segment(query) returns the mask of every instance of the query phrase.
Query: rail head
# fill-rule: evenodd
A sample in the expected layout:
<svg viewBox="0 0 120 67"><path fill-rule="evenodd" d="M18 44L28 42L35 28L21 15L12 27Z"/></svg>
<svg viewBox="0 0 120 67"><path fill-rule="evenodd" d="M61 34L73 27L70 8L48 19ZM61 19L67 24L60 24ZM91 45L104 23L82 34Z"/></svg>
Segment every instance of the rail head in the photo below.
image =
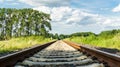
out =
<svg viewBox="0 0 120 67"><path fill-rule="evenodd" d="M53 41L42 45L40 45L26 49L25 49L21 51L16 52L2 57L0 57L0 67L5 67L9 66L9 67L13 66L16 62L24 60L26 57L29 57L35 53L45 48L55 42L57 41Z"/></svg>
<svg viewBox="0 0 120 67"><path fill-rule="evenodd" d="M86 49L87 51L90 50L94 52L96 52L102 55L103 54L108 57L110 58L114 58L115 60L120 62L120 56L115 54L110 53L103 51L93 48L82 46L79 47Z"/></svg>
<svg viewBox="0 0 120 67"><path fill-rule="evenodd" d="M88 47L81 45L68 41L63 41L65 42L69 45L75 48L76 49L81 51L92 56L92 57L96 57L97 59L98 60L102 62L107 63L108 66L113 67L120 67L120 56L106 52L100 50L96 50L98 49Z"/></svg>

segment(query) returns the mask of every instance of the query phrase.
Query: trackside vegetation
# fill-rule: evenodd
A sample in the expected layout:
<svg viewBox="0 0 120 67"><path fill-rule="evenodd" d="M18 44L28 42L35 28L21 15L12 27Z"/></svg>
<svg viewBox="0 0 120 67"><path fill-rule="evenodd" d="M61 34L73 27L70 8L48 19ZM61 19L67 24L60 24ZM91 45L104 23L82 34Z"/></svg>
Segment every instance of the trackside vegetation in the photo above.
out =
<svg viewBox="0 0 120 67"><path fill-rule="evenodd" d="M21 49L28 48L36 44L41 44L52 41L50 37L52 36L49 32L51 29L51 25L50 20L51 22L50 14L42 13L44 12L39 12L39 11L28 8L21 9L7 8L0 8L0 53L8 52L12 51L16 51Z"/></svg>
<svg viewBox="0 0 120 67"><path fill-rule="evenodd" d="M51 27L50 20L51 22L50 15L45 13L41 12L28 8L20 9L4 8L0 8L0 40L5 40L9 39L13 37L17 37L26 36L36 35L39 36L37 35L47 36L49 31L51 30Z"/></svg>
<svg viewBox="0 0 120 67"><path fill-rule="evenodd" d="M52 41L50 38L48 38L41 36L28 36L26 37L22 37L12 38L9 40L0 41L0 53L10 52L13 51L17 51L22 49L31 47L35 45L39 45Z"/></svg>
<svg viewBox="0 0 120 67"><path fill-rule="evenodd" d="M89 32L83 32L87 34L87 36L85 35L80 35L83 33L75 33L69 36L69 38L64 39L67 40L81 44L88 44L92 46L102 47L109 48L119 49L120 51L120 30L110 30L108 31L104 31L99 34L96 34L92 33L92 34ZM89 34L91 35L88 35Z"/></svg>

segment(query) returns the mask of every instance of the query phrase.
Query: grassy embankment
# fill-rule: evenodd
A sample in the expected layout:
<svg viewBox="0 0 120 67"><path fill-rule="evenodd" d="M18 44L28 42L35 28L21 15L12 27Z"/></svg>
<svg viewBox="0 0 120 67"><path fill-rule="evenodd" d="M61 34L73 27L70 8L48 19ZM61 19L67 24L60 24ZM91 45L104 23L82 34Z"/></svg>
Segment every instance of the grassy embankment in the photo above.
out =
<svg viewBox="0 0 120 67"><path fill-rule="evenodd" d="M30 47L36 44L41 44L46 43L52 41L50 38L46 38L42 36L27 36L29 37L25 37L13 38L9 40L1 41L0 42L0 53L2 53L12 51L20 50L21 49Z"/></svg>
<svg viewBox="0 0 120 67"><path fill-rule="evenodd" d="M120 51L120 33L117 34L112 36L111 36L107 38L99 36L93 36L93 35L86 37L82 37L77 36L75 37L71 37L64 40L67 40L81 44L88 44L92 46L103 47L108 48L112 48L119 49Z"/></svg>

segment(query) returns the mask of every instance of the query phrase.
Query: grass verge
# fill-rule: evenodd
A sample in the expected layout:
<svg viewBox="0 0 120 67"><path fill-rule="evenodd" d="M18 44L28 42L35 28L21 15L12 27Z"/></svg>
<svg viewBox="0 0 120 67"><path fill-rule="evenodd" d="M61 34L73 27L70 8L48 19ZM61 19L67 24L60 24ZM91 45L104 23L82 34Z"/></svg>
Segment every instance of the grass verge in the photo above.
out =
<svg viewBox="0 0 120 67"><path fill-rule="evenodd" d="M0 53L3 53L12 51L16 51L21 49L28 48L37 44L41 44L46 43L52 41L50 38L46 38L42 36L29 36L25 37L13 38L12 39L3 41L0 41Z"/></svg>
<svg viewBox="0 0 120 67"><path fill-rule="evenodd" d="M110 48L119 49L120 51L120 33L111 38L105 38L94 36L82 37L76 36L78 37L71 37L64 40L67 40L81 44L88 44L92 46L102 47L106 48Z"/></svg>

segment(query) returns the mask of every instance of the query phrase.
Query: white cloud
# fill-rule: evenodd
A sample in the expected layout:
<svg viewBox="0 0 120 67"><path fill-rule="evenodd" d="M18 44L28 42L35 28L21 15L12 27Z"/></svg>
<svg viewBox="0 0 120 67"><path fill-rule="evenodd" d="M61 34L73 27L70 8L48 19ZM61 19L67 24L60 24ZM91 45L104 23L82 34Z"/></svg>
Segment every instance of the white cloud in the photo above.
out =
<svg viewBox="0 0 120 67"><path fill-rule="evenodd" d="M95 24L99 22L99 18L100 18L97 14L93 14L86 12L83 11L79 9L75 9L72 11L72 15L67 19L68 24L71 23L75 23L81 25L88 25Z"/></svg>
<svg viewBox="0 0 120 67"><path fill-rule="evenodd" d="M53 29L52 32L61 33L70 33L80 31L91 31L97 33L103 30L108 29L108 27L112 27L112 29L117 27L120 26L120 19L116 17L110 18L111 17L106 17L96 14L89 13L84 11L80 9L76 9L69 7L50 7L40 6L42 7L37 7L33 9L41 11L48 13L50 13L51 14L52 24ZM68 32L69 31L73 31L72 32ZM68 31L66 32L64 31Z"/></svg>
<svg viewBox="0 0 120 67"><path fill-rule="evenodd" d="M110 18L106 18L106 19L103 23L103 25L108 26L117 27L115 26L120 26L120 19L117 17L112 17Z"/></svg>
<svg viewBox="0 0 120 67"><path fill-rule="evenodd" d="M51 9L52 13L51 14L51 19L52 17L53 21L57 21L55 22L59 21L57 22L62 21L63 21L67 19L70 14L72 10L70 7L55 7Z"/></svg>
<svg viewBox="0 0 120 67"><path fill-rule="evenodd" d="M91 31L97 33L103 30L104 30L109 27L115 28L120 26L120 22L119 18L115 17L114 18L102 16L100 15L91 13L89 10L77 8L69 7L70 1L71 0L51 0L53 1L49 0L18 0L21 2L34 6L34 8L32 9L40 11L47 13L49 13L51 16L52 21L51 22L53 31L52 29L53 34L54 33L56 32L57 33L69 33L84 31ZM120 12L120 5L119 5L112 10L114 12Z"/></svg>
<svg viewBox="0 0 120 67"><path fill-rule="evenodd" d="M52 14L51 15L51 17L52 21L57 23L58 22L65 24L74 24L85 25L96 24L99 20L99 16L95 14L91 14L83 11L79 9L75 9L68 7L57 7L49 8L51 7L40 6L42 7L34 8L33 9L45 12L46 13Z"/></svg>
<svg viewBox="0 0 120 67"><path fill-rule="evenodd" d="M46 6L51 7L62 6L66 6L70 4L70 0L18 0L21 2L28 4L32 6Z"/></svg>
<svg viewBox="0 0 120 67"><path fill-rule="evenodd" d="M101 17L101 21L102 20L99 24L100 26L97 27L100 27L101 26L101 31L106 30L116 29L120 29L120 21L119 17ZM99 31L98 29L97 31Z"/></svg>
<svg viewBox="0 0 120 67"><path fill-rule="evenodd" d="M45 6L42 6L38 7L32 9L37 10L45 13L49 13L50 15L51 9L51 8Z"/></svg>
<svg viewBox="0 0 120 67"><path fill-rule="evenodd" d="M120 12L120 4L111 10L114 12Z"/></svg>

